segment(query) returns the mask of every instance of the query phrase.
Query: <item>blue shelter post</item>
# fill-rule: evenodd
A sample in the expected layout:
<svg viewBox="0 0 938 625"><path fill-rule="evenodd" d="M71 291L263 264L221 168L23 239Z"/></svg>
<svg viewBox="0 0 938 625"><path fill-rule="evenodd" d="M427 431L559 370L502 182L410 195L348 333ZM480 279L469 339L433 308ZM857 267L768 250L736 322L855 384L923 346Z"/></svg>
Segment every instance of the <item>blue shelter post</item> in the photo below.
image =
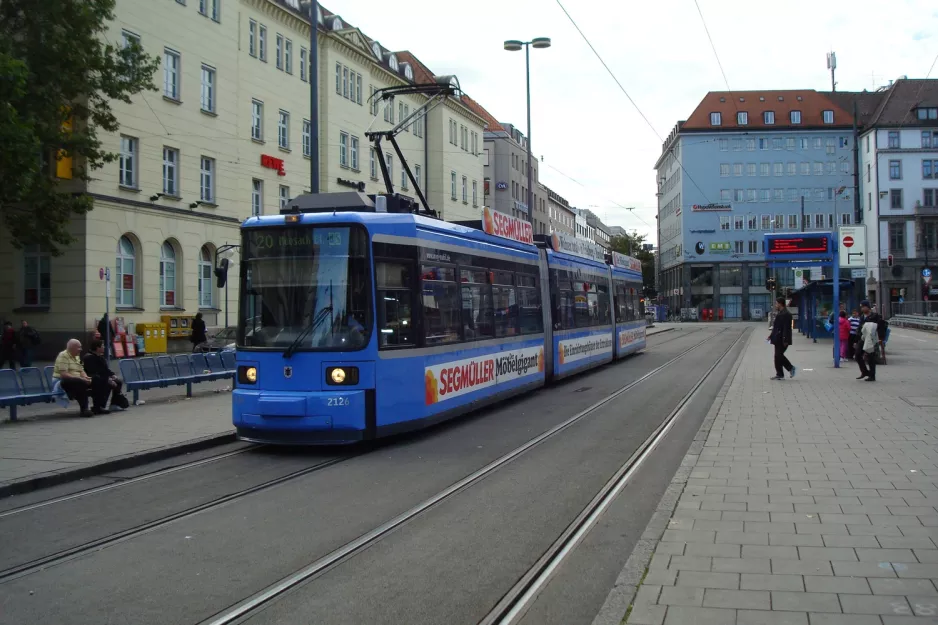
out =
<svg viewBox="0 0 938 625"><path fill-rule="evenodd" d="M839 245L832 245L833 286L833 301L832 305L834 318L833 326L834 362L834 368L840 368L840 341L839 320L840 308L839 304L840 298L840 286L839 275L840 271L839 256Z"/></svg>

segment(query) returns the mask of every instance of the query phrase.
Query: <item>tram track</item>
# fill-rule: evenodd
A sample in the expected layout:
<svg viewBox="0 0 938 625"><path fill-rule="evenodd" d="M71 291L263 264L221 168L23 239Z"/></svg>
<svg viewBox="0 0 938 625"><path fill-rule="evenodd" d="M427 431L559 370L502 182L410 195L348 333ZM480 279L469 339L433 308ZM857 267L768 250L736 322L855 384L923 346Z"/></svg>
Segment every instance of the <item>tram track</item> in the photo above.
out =
<svg viewBox="0 0 938 625"><path fill-rule="evenodd" d="M445 501L477 484L496 471L508 465L545 441L554 437L622 395L664 371L710 341L724 334L727 330L721 329L631 382L620 387L586 408L489 463L406 511L324 555L311 563L224 610L200 622L199 625L228 625L242 622L259 613L272 602L313 579L361 553L407 523L431 510ZM713 366L693 388L690 395L702 384L717 366ZM745 334L744 332L719 359L718 364ZM664 423L673 423L676 418L673 414ZM646 441L642 448L651 451ZM686 405L686 397L679 406ZM661 432L664 425L655 432Z"/></svg>

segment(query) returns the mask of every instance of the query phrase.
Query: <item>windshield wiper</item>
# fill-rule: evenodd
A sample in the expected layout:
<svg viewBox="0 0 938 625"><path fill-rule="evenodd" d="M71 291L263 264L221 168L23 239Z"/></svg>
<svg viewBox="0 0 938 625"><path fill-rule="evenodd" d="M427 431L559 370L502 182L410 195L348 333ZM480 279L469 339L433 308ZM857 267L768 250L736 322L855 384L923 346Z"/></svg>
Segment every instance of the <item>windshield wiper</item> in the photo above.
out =
<svg viewBox="0 0 938 625"><path fill-rule="evenodd" d="M321 310L306 328L302 331L286 350L282 356L286 359L291 358L296 349L305 338L327 318L327 316L331 317L332 306L327 306Z"/></svg>

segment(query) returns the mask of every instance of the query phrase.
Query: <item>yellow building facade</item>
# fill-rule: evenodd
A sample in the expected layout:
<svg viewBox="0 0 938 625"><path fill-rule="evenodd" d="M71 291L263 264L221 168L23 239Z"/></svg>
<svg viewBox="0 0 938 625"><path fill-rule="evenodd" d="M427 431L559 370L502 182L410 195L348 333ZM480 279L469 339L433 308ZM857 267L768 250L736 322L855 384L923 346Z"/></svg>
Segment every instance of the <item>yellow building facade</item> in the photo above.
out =
<svg viewBox="0 0 938 625"><path fill-rule="evenodd" d="M209 327L237 324L238 254L233 250L227 290L216 288L212 270L218 248L239 242L239 223L254 214L276 214L287 200L310 189L310 84L309 23L295 0L183 0L156 2L118 0L114 20L105 36L115 46L133 38L162 62L153 79L158 89L112 105L121 125L117 133L98 132L105 147L121 157L93 172L84 190L94 198L94 209L70 224L77 241L56 258L34 248L13 250L6 233L0 233L0 311L17 325L22 318L41 331L44 357L59 351L69 337L85 339L105 310L107 284L98 276L107 267L111 275L107 309L112 317L123 317L128 325L159 321L162 316L203 314ZM364 132L389 128L423 104L423 96L404 96L376 104L368 100L375 89L414 83L414 66L337 16L320 9L318 42L320 191L346 191L363 183L366 193L386 192L377 158L386 158L395 191L417 197L390 143L382 145L383 156L375 153ZM481 137L484 121L459 102L451 100L404 130L397 139L419 184L428 193L430 204L450 220L479 219L483 165L480 156L450 143L450 119ZM450 183L456 174L455 199ZM462 178L468 185L463 199Z"/></svg>

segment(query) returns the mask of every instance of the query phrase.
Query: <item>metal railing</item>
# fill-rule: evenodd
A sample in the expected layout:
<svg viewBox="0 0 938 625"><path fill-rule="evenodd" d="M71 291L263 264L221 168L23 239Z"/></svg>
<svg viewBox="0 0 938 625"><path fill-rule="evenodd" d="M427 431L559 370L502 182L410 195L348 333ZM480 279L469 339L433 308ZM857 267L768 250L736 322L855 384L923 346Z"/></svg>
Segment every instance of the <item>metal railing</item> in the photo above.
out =
<svg viewBox="0 0 938 625"><path fill-rule="evenodd" d="M927 301L916 301L894 302L890 303L890 311L894 316L905 315L934 317L938 317L938 300L931 300Z"/></svg>
<svg viewBox="0 0 938 625"><path fill-rule="evenodd" d="M938 332L938 316L904 315L895 315L889 319L889 324L896 327L917 329Z"/></svg>

